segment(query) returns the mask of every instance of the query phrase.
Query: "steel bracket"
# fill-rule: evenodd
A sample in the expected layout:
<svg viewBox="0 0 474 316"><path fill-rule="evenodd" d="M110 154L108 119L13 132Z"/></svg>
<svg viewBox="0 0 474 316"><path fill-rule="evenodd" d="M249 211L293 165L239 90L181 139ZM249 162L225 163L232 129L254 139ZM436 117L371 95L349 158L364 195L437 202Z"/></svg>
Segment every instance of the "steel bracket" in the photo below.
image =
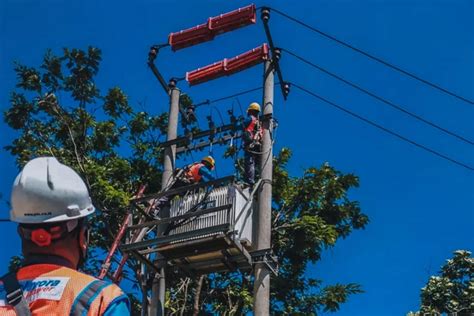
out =
<svg viewBox="0 0 474 316"><path fill-rule="evenodd" d="M278 274L278 269L279 269L277 257L273 255L273 252L271 248L266 248L268 249L263 249L250 252L250 254L252 258L252 263L253 265L260 264L264 264L276 277Z"/></svg>

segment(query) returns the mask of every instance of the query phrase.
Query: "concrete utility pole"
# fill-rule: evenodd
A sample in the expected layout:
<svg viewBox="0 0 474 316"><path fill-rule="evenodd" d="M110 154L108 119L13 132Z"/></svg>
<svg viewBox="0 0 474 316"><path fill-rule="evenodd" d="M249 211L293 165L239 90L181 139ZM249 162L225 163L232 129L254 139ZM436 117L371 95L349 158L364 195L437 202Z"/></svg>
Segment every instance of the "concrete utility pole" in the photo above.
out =
<svg viewBox="0 0 474 316"><path fill-rule="evenodd" d="M152 287L152 291L150 312L150 316L160 316L164 315L165 294L166 290L165 273L164 265L160 270L160 274L155 276ZM179 105L180 91L176 86L176 80L171 79L168 86L169 86L170 105L169 110L169 119L167 133L167 141L176 139L177 135L178 123ZM175 167L176 151L176 145L165 147L162 181L162 190L166 188L171 181ZM165 208L162 212L162 217L169 217L169 209ZM165 228L162 226L157 229L158 236L162 235Z"/></svg>
<svg viewBox="0 0 474 316"><path fill-rule="evenodd" d="M271 118L263 120L263 134L261 154L261 178L263 182L259 194L258 202L257 231L257 242L256 246L257 250L271 248L271 213L272 197L273 145L272 134L273 136L273 121ZM254 294L254 305L253 307L254 315L261 316L265 316L270 315L270 271L265 264L257 263L255 269ZM272 61L268 60L264 62L264 80L263 103L263 113L265 117L272 117L273 113L274 81L274 71Z"/></svg>

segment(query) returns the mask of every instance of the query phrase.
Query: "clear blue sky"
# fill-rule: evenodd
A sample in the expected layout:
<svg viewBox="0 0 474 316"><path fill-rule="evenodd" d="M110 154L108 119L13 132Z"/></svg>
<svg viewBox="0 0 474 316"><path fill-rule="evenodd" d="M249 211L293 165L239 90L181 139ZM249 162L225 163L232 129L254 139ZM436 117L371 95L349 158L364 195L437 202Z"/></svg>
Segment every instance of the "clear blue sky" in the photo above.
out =
<svg viewBox="0 0 474 316"><path fill-rule="evenodd" d="M327 162L344 172L353 172L360 177L361 186L351 192L371 221L366 230L356 232L324 253L323 260L310 268L307 272L330 283L359 282L367 292L352 297L340 310L339 315L401 315L418 307L420 288L456 249L473 249L474 207L473 197L474 173L439 158L388 135L293 89L286 104L276 90L275 113L280 123L275 147L291 146L294 154L289 170L295 175L301 175L303 168ZM0 5L0 109L7 109L9 94L16 84L11 62L18 60L28 65L38 66L46 49L50 48L59 54L62 47L84 48L91 44L102 49L103 59L97 82L102 91L117 84L125 90L133 104L143 103L148 111L157 113L167 110L167 98L144 63L150 44L165 42L168 34L203 22L206 18L248 4L243 1L119 1L1 0ZM468 98L474 100L474 1L411 1L405 0L327 1L271 1L271 5L357 46ZM275 42L278 46L290 49L332 71L402 105L411 111L474 140L474 107L403 76L273 14L270 21ZM426 126L284 55L281 64L285 78L301 84L338 103L405 136L474 167L474 148ZM157 60L166 77L183 76L184 72L242 52L259 45L265 40L262 25L258 24L220 37L215 41L175 53L165 50ZM261 66L239 74L190 88L183 81L179 86L196 101L215 98L261 85ZM9 256L18 254L19 244L14 223L1 223L0 270L5 272ZM11 185L17 172L11 157L2 149L0 158L1 192L8 199ZM8 144L16 134L0 122L0 146ZM242 105L262 97L256 93L239 98ZM1 203L0 218L8 217L7 204ZM232 105L230 101L217 104L222 113ZM230 170L222 164L219 169L221 176ZM202 107L201 116L207 115L209 110ZM258 1L257 5L269 4Z"/></svg>

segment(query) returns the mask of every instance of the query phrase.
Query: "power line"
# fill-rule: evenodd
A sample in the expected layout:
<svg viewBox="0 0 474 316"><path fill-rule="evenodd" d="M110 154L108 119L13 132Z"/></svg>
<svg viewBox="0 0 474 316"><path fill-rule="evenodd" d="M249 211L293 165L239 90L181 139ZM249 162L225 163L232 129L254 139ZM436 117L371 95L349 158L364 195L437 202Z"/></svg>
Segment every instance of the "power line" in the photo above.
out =
<svg viewBox="0 0 474 316"><path fill-rule="evenodd" d="M286 52L290 55L301 61L338 80L378 100L390 106L395 109L400 111L441 131L451 136L455 137L464 142L471 145L474 145L474 142L466 138L448 130L418 115L413 113L394 103L388 100L377 95L366 89L361 87L350 81L345 79L342 77L333 73L322 67L317 65L310 61L286 49L281 48L281 50Z"/></svg>
<svg viewBox="0 0 474 316"><path fill-rule="evenodd" d="M244 90L240 92L230 95L215 99L211 100L208 99L199 103L193 105L196 107L204 105L208 105L214 103L215 103L240 96L246 94L257 91L261 90L264 88L262 86L251 89L245 90ZM275 82L274 85L278 85L281 83L279 82ZM239 107L240 105L240 100L239 102Z"/></svg>
<svg viewBox="0 0 474 316"><path fill-rule="evenodd" d="M209 99L205 101L195 104L195 106L208 105L214 103L215 103L229 99L234 98L238 96L250 93L255 91L262 90L262 87L259 87L251 89L242 91L235 94L223 97L217 99L209 100Z"/></svg>
<svg viewBox="0 0 474 316"><path fill-rule="evenodd" d="M448 161L463 167L471 171L474 171L474 168L468 165L451 158L445 155L427 147L409 139L376 123L361 116L321 96L303 87L296 84L292 83L292 87L293 86L310 95L338 109L356 118L377 128L398 138L413 145Z"/></svg>
<svg viewBox="0 0 474 316"><path fill-rule="evenodd" d="M283 12L273 8L271 10L284 17L321 35L342 45L367 57L399 72L423 83L449 95L472 105L474 105L474 101L468 99L427 80L420 77L399 67L392 64L380 58L373 55L337 38L310 25Z"/></svg>

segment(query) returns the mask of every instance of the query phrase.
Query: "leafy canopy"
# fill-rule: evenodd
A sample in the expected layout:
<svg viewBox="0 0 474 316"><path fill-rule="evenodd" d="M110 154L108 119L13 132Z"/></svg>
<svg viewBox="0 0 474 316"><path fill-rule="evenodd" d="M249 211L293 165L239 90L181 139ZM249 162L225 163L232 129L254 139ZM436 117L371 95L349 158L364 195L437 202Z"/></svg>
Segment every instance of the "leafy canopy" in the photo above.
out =
<svg viewBox="0 0 474 316"><path fill-rule="evenodd" d="M407 315L439 315L442 313L458 313L458 315L472 315L474 312L474 258L471 257L471 252L466 250L456 250L453 254L453 258L446 260L446 264L442 266L438 276L431 276L428 281L425 287L421 288L421 306L420 311L415 313L411 312Z"/></svg>

